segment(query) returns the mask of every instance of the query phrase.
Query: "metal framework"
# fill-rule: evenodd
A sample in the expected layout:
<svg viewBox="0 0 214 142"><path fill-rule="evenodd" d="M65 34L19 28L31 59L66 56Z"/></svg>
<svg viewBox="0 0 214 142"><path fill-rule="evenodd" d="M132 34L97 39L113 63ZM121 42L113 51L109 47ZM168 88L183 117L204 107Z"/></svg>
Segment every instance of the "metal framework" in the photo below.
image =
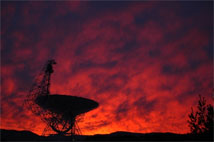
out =
<svg viewBox="0 0 214 142"><path fill-rule="evenodd" d="M58 134L63 135L68 135L81 134L80 130L77 124L77 121L79 121L83 118L82 116L84 115L80 115L76 117L71 117L69 118L62 115L64 114L58 114L42 108L36 101L37 98L41 96L47 96L47 100L44 100L43 104L44 102L48 100L48 96L50 95L50 90L49 92L50 85L51 75L53 72L53 65L56 64L55 60L48 60L47 62L40 73L36 78L34 83L28 94L26 99L24 105L29 109L36 115L40 116L43 121L47 124L47 127L44 129L43 134L44 136L48 131L52 130Z"/></svg>

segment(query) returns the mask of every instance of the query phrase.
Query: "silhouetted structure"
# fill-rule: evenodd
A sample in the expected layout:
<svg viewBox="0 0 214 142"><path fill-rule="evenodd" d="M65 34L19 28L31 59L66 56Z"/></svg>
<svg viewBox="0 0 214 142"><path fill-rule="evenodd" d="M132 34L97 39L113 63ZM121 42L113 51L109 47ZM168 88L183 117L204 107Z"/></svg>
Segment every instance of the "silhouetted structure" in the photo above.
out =
<svg viewBox="0 0 214 142"><path fill-rule="evenodd" d="M47 126L43 133L46 132L47 128L50 128L59 134L64 135L72 135L76 133L79 133L79 129L77 125L77 120L78 116L98 107L98 103L92 100L75 96L61 95L56 94L52 95L51 95L49 90L50 86L50 83L51 75L54 71L52 65L56 64L55 60L49 60L42 70L42 71L37 78L30 91L25 102L25 106L29 108L33 113L40 116L43 121L47 124Z"/></svg>
<svg viewBox="0 0 214 142"><path fill-rule="evenodd" d="M213 142L213 138L212 137L208 137L205 135L184 134L166 133L141 133L121 132L113 132L115 133L107 134L85 135L82 135L76 136L75 140L78 141L84 142L85 141L112 141L193 141L191 142L198 141L208 141ZM0 129L1 137L1 141L39 141L43 142L48 141L55 141L53 142L60 141L70 141L70 137L66 136L55 135L45 136L39 136L31 132L27 131L4 130Z"/></svg>

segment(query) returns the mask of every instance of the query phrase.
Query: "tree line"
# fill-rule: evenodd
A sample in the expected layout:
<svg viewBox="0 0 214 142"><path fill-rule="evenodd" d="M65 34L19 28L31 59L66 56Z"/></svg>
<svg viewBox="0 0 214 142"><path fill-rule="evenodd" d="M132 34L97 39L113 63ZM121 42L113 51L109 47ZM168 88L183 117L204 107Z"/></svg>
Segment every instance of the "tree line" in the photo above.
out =
<svg viewBox="0 0 214 142"><path fill-rule="evenodd" d="M207 105L206 102L205 98L200 95L199 96L198 104L197 106L197 110L194 111L192 107L191 109L191 113L188 115L189 117L188 123L192 134L199 135L206 135L213 136L213 120L214 122L213 113L213 106L210 104Z"/></svg>

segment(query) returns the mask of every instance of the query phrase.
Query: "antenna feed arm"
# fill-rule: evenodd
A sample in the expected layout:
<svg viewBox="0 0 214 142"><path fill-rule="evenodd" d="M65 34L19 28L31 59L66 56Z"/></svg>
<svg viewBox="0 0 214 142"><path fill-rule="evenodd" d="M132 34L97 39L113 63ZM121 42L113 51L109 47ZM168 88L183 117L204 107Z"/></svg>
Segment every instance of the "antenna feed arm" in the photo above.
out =
<svg viewBox="0 0 214 142"><path fill-rule="evenodd" d="M56 62L55 60L49 60L46 67L45 73L49 73L50 74L54 72L53 67L52 65L57 63Z"/></svg>

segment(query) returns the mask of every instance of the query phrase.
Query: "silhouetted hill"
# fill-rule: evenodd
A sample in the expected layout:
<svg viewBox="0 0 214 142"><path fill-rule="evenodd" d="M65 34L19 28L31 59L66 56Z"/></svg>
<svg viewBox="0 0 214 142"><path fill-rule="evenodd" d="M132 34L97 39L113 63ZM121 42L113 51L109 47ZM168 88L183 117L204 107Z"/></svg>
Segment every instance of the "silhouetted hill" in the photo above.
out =
<svg viewBox="0 0 214 142"><path fill-rule="evenodd" d="M205 135L197 136L199 135L185 134L163 133L144 133L146 134L139 133L123 132L119 131L121 132L116 132L109 134L98 134L91 136L85 135L79 136L75 136L75 141L213 141L213 136ZM52 135L45 137L47 136L40 136L28 131L27 131L5 130L1 129L1 141L71 141L72 139L71 137L67 136Z"/></svg>
<svg viewBox="0 0 214 142"><path fill-rule="evenodd" d="M40 136L33 133L29 131L21 131L11 130L7 130L1 129L1 141L28 141L39 140L40 138Z"/></svg>

